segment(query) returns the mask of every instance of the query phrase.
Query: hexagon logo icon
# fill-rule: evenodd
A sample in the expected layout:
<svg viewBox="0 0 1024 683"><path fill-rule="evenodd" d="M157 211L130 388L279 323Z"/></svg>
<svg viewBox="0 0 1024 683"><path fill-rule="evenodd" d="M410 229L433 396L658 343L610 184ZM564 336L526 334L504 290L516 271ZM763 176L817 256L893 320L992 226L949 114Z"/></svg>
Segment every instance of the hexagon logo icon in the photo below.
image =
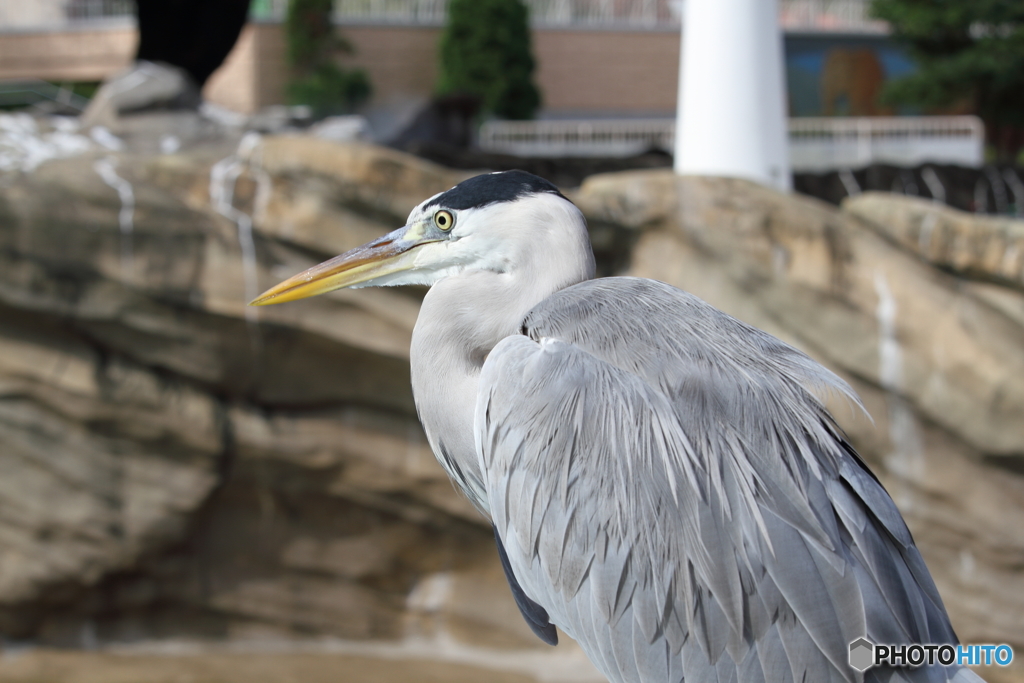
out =
<svg viewBox="0 0 1024 683"><path fill-rule="evenodd" d="M852 668L859 672L863 672L872 666L874 662L874 645L864 637L861 637L849 644L849 663Z"/></svg>

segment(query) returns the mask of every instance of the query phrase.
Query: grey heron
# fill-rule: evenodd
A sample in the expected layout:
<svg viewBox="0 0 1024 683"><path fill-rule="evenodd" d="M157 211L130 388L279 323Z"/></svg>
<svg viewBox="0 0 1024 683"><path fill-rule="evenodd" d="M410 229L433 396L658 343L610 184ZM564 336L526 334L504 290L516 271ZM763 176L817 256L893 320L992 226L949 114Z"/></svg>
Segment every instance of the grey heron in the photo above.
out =
<svg viewBox="0 0 1024 683"><path fill-rule="evenodd" d="M821 388L855 397L845 382L798 350L674 287L652 280L622 277L594 279L594 259L583 214L550 183L520 170L476 176L417 205L402 228L286 280L252 302L258 305L285 302L345 287L429 285L413 332L410 354L412 387L419 416L435 456L460 489L490 519L507 579L526 622L545 642L557 643L555 624L576 640L609 680L626 682L733 681L740 683L979 680L969 669L933 667L855 670L848 665L849 644L862 636L880 644L957 643L942 601L899 511L817 397Z"/></svg>

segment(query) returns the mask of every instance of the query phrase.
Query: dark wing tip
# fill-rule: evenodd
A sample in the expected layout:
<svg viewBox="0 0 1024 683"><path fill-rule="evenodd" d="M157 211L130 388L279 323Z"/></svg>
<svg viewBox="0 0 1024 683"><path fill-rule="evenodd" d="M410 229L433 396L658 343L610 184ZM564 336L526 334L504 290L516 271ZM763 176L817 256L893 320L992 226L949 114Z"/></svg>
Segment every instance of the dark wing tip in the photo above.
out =
<svg viewBox="0 0 1024 683"><path fill-rule="evenodd" d="M553 646L558 644L556 627L550 623L548 614L544 608L526 595L512 571L507 555L497 529L492 525L499 555L504 572L514 598L518 607L530 629L544 642Z"/></svg>

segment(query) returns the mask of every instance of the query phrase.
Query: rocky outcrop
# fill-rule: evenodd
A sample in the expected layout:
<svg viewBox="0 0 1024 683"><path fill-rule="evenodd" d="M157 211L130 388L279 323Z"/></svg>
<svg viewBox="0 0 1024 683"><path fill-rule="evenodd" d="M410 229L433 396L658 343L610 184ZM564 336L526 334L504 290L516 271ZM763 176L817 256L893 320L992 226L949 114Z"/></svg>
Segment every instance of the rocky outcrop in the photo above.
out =
<svg viewBox="0 0 1024 683"><path fill-rule="evenodd" d="M996 282L1019 289L1024 288L1024 221L998 217L979 216L954 210L934 201L905 197L896 199L889 193L871 192L844 200L843 211L871 224L877 230L933 264L969 278Z"/></svg>
<svg viewBox="0 0 1024 683"><path fill-rule="evenodd" d="M408 346L418 295L390 290L322 298L300 307L246 309L247 298L290 272L398 226L414 203L457 182L463 176L383 150L305 140L247 138L241 150L207 150L182 157L81 156L49 164L12 180L0 193L0 461L5 475L0 480L0 623L7 636L40 635L59 642L78 640L83 625L96 621L101 638L162 629L177 616L140 626L163 603L218 632L237 622L359 637L397 635L408 592L422 574L473 563L490 534L432 461L414 414L408 380ZM130 190L130 206L95 167L106 162ZM252 213L262 231L250 232Z"/></svg>
<svg viewBox="0 0 1024 683"><path fill-rule="evenodd" d="M247 309L244 302L283 277L398 226L415 203L469 176L376 147L291 137L249 137L236 149L201 149L178 155L109 158L106 163L131 189L132 209L90 156L51 161L0 188L0 594L3 634L62 642L202 635L330 634L354 638L444 637L495 647L529 647L535 643L509 598L486 525L435 464L416 420L408 382L408 345L421 291L349 290L285 306ZM1017 282L982 269L992 258L963 257L952 237L941 250L920 252L919 205L912 200L865 196L841 210L736 180L677 177L664 170L593 176L573 196L589 218L604 272L626 272L674 283L806 350L853 383L875 423L847 404L834 406L840 420L883 479L911 525L964 641L1024 643L1024 385L1024 293ZM935 220L974 226L971 218L948 211Z"/></svg>

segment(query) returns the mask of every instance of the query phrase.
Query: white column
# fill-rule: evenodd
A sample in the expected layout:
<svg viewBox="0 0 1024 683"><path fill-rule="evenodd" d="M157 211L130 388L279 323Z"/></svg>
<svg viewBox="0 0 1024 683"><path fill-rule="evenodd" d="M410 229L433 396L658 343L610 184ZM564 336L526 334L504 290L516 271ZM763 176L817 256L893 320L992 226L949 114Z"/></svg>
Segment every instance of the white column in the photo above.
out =
<svg viewBox="0 0 1024 683"><path fill-rule="evenodd" d="M782 190L791 189L786 122L785 83L781 32L779 28L777 0L686 0L683 18L679 92L675 148L675 170L679 174L742 177Z"/></svg>

